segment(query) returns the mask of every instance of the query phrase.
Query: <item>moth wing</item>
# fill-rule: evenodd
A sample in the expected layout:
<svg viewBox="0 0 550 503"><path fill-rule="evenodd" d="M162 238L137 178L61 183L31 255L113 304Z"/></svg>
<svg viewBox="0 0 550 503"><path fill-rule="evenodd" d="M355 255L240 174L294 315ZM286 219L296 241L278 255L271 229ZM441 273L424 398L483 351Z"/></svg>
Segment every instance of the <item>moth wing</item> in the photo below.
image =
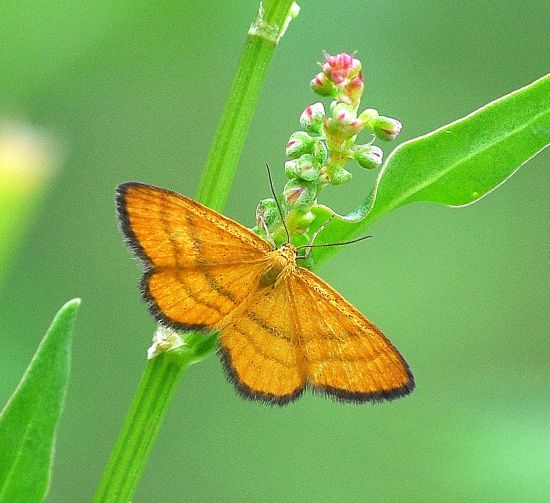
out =
<svg viewBox="0 0 550 503"><path fill-rule="evenodd" d="M142 295L148 303L152 314L157 320L170 327L182 329L203 329L214 328L221 320L244 302L259 285L261 276L265 270L265 262L251 264L236 264L216 266L179 268L160 268L151 270L143 275L141 286Z"/></svg>
<svg viewBox="0 0 550 503"><path fill-rule="evenodd" d="M219 352L229 378L234 384L240 394L246 398L282 405L296 399L302 394L305 384L305 370L303 366L303 359L298 343L295 324L291 312L289 288L285 277L271 285L261 287L252 294L248 302L237 309L220 325L221 331L219 342Z"/></svg>
<svg viewBox="0 0 550 503"><path fill-rule="evenodd" d="M330 395L339 400L355 402L391 400L410 393L414 388L414 378L406 362L396 349L380 330L323 280L311 272L301 267L289 278L293 306L296 312L294 316L297 322L301 349L303 353L307 376L308 386L315 391Z"/></svg>
<svg viewBox="0 0 550 503"><path fill-rule="evenodd" d="M176 267L181 268L200 265L217 265L238 262L254 261L262 258L271 249L269 244L245 227L213 210L189 198L168 190L135 182L118 185L116 193L117 210L122 231L129 245L136 255L144 261L147 267Z"/></svg>
<svg viewBox="0 0 550 503"><path fill-rule="evenodd" d="M141 282L142 295L149 304L150 310L157 320L171 327L187 329L204 329L213 327L217 322L242 303L257 286L260 276L264 271L270 246L251 231L232 220L186 197L167 190L143 184L131 182L117 186L117 207L122 231L133 252L145 263L146 269Z"/></svg>

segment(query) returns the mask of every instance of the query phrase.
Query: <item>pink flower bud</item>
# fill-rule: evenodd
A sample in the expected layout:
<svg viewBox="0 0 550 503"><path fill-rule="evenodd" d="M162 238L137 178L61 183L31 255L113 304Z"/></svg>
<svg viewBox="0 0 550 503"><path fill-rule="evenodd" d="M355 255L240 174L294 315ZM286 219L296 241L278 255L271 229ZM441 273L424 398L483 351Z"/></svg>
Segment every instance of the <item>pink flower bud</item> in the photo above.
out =
<svg viewBox="0 0 550 503"><path fill-rule="evenodd" d="M312 151L314 140L309 134L303 131L297 131L291 135L287 144L286 149L286 155L292 159L299 157L304 154Z"/></svg>
<svg viewBox="0 0 550 503"><path fill-rule="evenodd" d="M325 52L324 56L326 61L322 66L323 72L329 79L337 85L341 85L347 80L352 78L359 74L361 70L361 64L359 60L354 59L352 55L344 53L340 53L334 56L332 56Z"/></svg>
<svg viewBox="0 0 550 503"><path fill-rule="evenodd" d="M360 60L353 58L352 63L348 76L351 79L356 76L361 75L362 66Z"/></svg>
<svg viewBox="0 0 550 503"><path fill-rule="evenodd" d="M327 144L329 144L329 149L335 148L335 144L340 144L358 134L363 128L363 124L360 120L351 118L344 112L337 114L337 118L324 117L324 129L327 140Z"/></svg>
<svg viewBox="0 0 550 503"><path fill-rule="evenodd" d="M300 117L300 123L302 127L303 127L311 133L320 134L322 127L322 120L325 115L325 112L323 104L319 102L312 104L304 110Z"/></svg>
<svg viewBox="0 0 550 503"><path fill-rule="evenodd" d="M395 119L383 116L379 116L378 118L373 121L373 125L374 131L377 137L383 140L389 141L395 139L400 132L402 127L401 123Z"/></svg>
<svg viewBox="0 0 550 503"><path fill-rule="evenodd" d="M330 129L327 129L327 134L337 134L343 138L347 139L352 137L359 133L363 128L363 123L356 116L356 112L351 104L340 102L334 106L332 111L333 115L333 122L329 123Z"/></svg>
<svg viewBox="0 0 550 503"><path fill-rule="evenodd" d="M347 85L345 90L346 94L350 99L353 104L358 104L361 98L364 88L364 82L361 73L350 80L349 84Z"/></svg>
<svg viewBox="0 0 550 503"><path fill-rule="evenodd" d="M379 147L372 145L357 145L354 154L354 158L358 163L362 167L368 169L374 169L381 165L383 157L383 152Z"/></svg>
<svg viewBox="0 0 550 503"><path fill-rule="evenodd" d="M335 85L325 74L321 72L314 77L310 84L313 91L322 96L336 97L338 91Z"/></svg>
<svg viewBox="0 0 550 503"><path fill-rule="evenodd" d="M356 115L354 110L352 106L346 103L338 102L332 109L333 118L337 121L343 124L348 124L356 119Z"/></svg>
<svg viewBox="0 0 550 503"><path fill-rule="evenodd" d="M355 119L348 124L348 128L347 129L349 133L349 134L354 135L358 134L363 128L363 124L359 119Z"/></svg>

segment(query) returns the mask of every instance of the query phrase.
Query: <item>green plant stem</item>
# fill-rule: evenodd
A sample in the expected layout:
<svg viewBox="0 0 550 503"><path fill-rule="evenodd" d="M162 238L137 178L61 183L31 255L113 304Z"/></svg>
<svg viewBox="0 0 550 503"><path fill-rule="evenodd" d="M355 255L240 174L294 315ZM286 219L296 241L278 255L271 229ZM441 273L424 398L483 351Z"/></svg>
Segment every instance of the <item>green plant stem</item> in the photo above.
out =
<svg viewBox="0 0 550 503"><path fill-rule="evenodd" d="M292 0L269 0L263 2L264 8L263 23L258 30L249 30L236 74L229 91L228 96L203 172L198 192L197 199L204 204L218 211L222 210L226 202L234 177L243 146L274 51L293 2Z"/></svg>
<svg viewBox="0 0 550 503"><path fill-rule="evenodd" d="M128 503L132 497L143 470L180 377L188 366L205 358L213 352L216 346L217 334L188 333L182 335L185 345L181 348L163 353L149 361L104 473L93 502L98 503ZM262 15L257 18L249 31L235 78L229 92L229 96L213 141L198 192L198 200L216 210L221 210L227 199L247 132L249 128L271 59L278 41L284 32L293 0L264 0Z"/></svg>
<svg viewBox="0 0 550 503"><path fill-rule="evenodd" d="M129 503L139 480L156 437L181 375L190 362L188 358L182 358L179 352L174 351L164 353L149 361L146 367L135 396L116 443L93 501L95 503Z"/></svg>

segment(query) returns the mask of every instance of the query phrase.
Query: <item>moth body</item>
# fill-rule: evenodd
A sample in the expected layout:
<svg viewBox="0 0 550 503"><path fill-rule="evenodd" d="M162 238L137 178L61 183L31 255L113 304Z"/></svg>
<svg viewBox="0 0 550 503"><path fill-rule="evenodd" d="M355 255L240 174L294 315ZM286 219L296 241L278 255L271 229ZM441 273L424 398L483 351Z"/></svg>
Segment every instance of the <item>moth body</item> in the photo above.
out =
<svg viewBox="0 0 550 503"><path fill-rule="evenodd" d="M291 274L297 268L296 257L297 248L291 244L285 244L278 248L268 253L267 258L269 264L269 268L261 277L260 281L262 285L267 286L274 284L277 280L287 274Z"/></svg>

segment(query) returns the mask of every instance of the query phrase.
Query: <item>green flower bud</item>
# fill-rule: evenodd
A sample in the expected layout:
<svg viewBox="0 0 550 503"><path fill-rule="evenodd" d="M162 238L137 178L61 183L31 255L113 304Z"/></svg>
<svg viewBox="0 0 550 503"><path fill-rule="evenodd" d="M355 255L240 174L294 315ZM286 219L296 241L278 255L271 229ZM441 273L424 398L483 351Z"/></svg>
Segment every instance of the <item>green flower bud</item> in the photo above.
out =
<svg viewBox="0 0 550 503"><path fill-rule="evenodd" d="M319 175L319 167L316 162L314 157L310 154L303 154L297 161L296 177L306 181L314 181L318 179Z"/></svg>
<svg viewBox="0 0 550 503"><path fill-rule="evenodd" d="M283 190L283 195L287 204L292 208L303 209L310 207L315 202L317 194L317 188L315 183L301 180L297 178L295 178L288 181Z"/></svg>
<svg viewBox="0 0 550 503"><path fill-rule="evenodd" d="M280 222L280 216L276 201L272 198L268 198L260 201L256 209L256 221L259 229L264 229L264 227L271 228L277 223Z"/></svg>
<svg viewBox="0 0 550 503"><path fill-rule="evenodd" d="M307 133L303 131L297 131L291 135L287 144L286 149L286 155L292 159L295 159L306 153L310 153L315 139Z"/></svg>
<svg viewBox="0 0 550 503"><path fill-rule="evenodd" d="M343 102L339 102L332 109L334 123L333 126L337 128L336 132L331 134L337 134L343 138L348 139L358 134L363 128L363 123L356 117L356 113L352 105Z"/></svg>
<svg viewBox="0 0 550 503"><path fill-rule="evenodd" d="M359 133L363 128L363 123L358 119L354 119L349 122L341 121L335 118L325 117L323 122L324 124L325 132L329 145L334 143L335 137L341 138L337 143L351 138ZM342 117L341 113L340 117Z"/></svg>
<svg viewBox="0 0 550 503"><path fill-rule="evenodd" d="M355 149L353 156L360 166L367 169L374 169L378 167L382 162L383 156L383 152L379 147L372 145L358 145Z"/></svg>
<svg viewBox="0 0 550 503"><path fill-rule="evenodd" d="M358 119L361 120L365 128L370 129L368 130L373 130L373 124L372 126L373 121L379 117L378 111L374 109L370 108L365 110L359 115Z"/></svg>
<svg viewBox="0 0 550 503"><path fill-rule="evenodd" d="M299 158L285 162L285 173L289 179L298 178L307 181L313 181L318 180L320 168L314 156L310 154L304 154Z"/></svg>
<svg viewBox="0 0 550 503"><path fill-rule="evenodd" d="M373 128L375 133L378 138L387 141L394 140L400 132L402 127L401 123L395 119L383 116L379 116L378 118L373 121Z"/></svg>
<svg viewBox="0 0 550 503"><path fill-rule="evenodd" d="M286 176L290 179L295 178L298 176L298 160L296 159L291 159L293 160L286 161L284 165L284 168Z"/></svg>
<svg viewBox="0 0 550 503"><path fill-rule="evenodd" d="M323 104L318 102L311 105L304 110L300 117L300 122L301 126L308 131L315 134L320 134L322 130L322 120L325 115L325 112Z"/></svg>
<svg viewBox="0 0 550 503"><path fill-rule="evenodd" d="M324 142L320 140L316 140L313 145L312 154L314 158L317 165L322 166L327 163L328 155L328 151L326 146Z"/></svg>
<svg viewBox="0 0 550 503"><path fill-rule="evenodd" d="M323 124L326 136L332 135L336 135L339 133L340 129L340 124L334 119L330 117L324 117L323 120Z"/></svg>
<svg viewBox="0 0 550 503"><path fill-rule="evenodd" d="M335 166L332 171L330 177L330 183L334 185L338 185L344 183L352 179L352 174L341 166Z"/></svg>

